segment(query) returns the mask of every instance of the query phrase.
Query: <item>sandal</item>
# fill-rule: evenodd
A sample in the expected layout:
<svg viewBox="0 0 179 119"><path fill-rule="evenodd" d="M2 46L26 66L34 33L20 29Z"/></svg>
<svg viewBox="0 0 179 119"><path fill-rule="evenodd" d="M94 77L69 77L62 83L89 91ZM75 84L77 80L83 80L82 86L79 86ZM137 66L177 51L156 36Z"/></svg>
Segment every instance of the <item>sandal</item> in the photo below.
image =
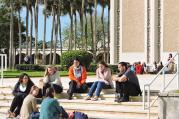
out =
<svg viewBox="0 0 179 119"><path fill-rule="evenodd" d="M97 101L98 100L98 96L96 96L90 100L94 101Z"/></svg>
<svg viewBox="0 0 179 119"><path fill-rule="evenodd" d="M92 97L88 96L84 99L87 100L91 100L91 98Z"/></svg>
<svg viewBox="0 0 179 119"><path fill-rule="evenodd" d="M15 113L10 111L9 109L8 111L8 115L9 113L8 118L14 118L15 117Z"/></svg>

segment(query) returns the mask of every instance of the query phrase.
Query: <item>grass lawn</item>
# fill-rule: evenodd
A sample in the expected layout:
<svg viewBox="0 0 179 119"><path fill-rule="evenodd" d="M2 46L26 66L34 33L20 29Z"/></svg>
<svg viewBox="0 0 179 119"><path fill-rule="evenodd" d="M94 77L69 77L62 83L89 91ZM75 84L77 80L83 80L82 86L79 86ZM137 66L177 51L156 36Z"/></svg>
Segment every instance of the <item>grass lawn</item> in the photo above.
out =
<svg viewBox="0 0 179 119"><path fill-rule="evenodd" d="M31 77L43 77L44 73L44 71L20 71L14 70L10 70L8 71L4 71L4 78L13 78L20 77L18 76L22 73L26 73ZM68 71L60 71L60 76L68 76ZM95 75L95 72L87 72L88 75Z"/></svg>

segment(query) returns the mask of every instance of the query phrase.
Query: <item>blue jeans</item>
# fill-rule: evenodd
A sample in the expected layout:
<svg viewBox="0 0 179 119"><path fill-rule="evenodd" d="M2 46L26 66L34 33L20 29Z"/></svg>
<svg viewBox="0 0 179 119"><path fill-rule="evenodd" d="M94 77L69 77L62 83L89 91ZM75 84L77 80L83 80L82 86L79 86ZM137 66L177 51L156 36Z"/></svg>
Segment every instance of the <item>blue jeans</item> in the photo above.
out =
<svg viewBox="0 0 179 119"><path fill-rule="evenodd" d="M102 89L105 84L104 82L100 81L95 81L91 87L88 94L91 98L92 97L95 90L96 90L96 92L95 96L99 96Z"/></svg>

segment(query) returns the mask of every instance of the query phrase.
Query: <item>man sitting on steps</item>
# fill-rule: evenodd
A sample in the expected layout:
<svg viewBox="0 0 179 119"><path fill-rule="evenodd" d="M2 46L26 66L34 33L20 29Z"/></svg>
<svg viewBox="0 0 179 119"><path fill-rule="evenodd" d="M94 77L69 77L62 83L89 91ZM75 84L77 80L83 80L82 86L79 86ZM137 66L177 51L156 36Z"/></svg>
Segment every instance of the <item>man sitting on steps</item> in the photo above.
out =
<svg viewBox="0 0 179 119"><path fill-rule="evenodd" d="M118 65L118 69L120 72L117 76L113 76L113 80L116 81L116 96L117 94L115 101L118 102L124 102L129 101L129 96L138 96L140 94L141 96L141 91L138 79L136 75L133 71L129 70L131 69L127 67L127 63L125 62L120 62Z"/></svg>

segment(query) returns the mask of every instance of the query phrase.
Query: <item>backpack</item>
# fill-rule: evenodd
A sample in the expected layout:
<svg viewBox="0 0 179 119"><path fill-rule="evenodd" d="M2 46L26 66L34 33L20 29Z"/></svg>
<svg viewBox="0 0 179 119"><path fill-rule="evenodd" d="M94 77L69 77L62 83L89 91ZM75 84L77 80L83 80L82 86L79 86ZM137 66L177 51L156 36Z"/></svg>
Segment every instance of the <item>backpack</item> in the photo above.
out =
<svg viewBox="0 0 179 119"><path fill-rule="evenodd" d="M84 113L76 111L74 113L74 119L88 119L88 116Z"/></svg>

